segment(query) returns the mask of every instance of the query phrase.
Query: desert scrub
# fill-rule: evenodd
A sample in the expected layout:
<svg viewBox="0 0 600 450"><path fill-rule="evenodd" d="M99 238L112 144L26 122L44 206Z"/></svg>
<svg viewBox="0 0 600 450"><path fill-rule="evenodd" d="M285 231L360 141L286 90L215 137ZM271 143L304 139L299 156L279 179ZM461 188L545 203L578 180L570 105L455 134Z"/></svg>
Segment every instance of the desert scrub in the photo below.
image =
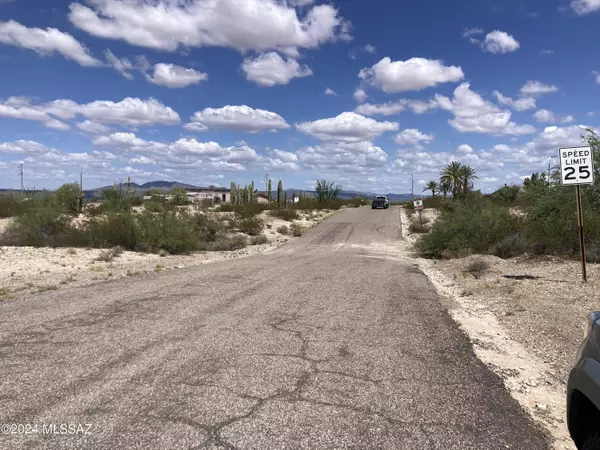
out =
<svg viewBox="0 0 600 450"><path fill-rule="evenodd" d="M475 258L467 264L466 268L465 268L464 272L472 275L476 279L480 278L489 270L490 266L487 262L479 258Z"/></svg>
<svg viewBox="0 0 600 450"><path fill-rule="evenodd" d="M123 253L123 248L117 246L110 249L102 251L95 260L96 261L109 262Z"/></svg>
<svg viewBox="0 0 600 450"><path fill-rule="evenodd" d="M463 256L470 253L487 253L497 244L507 237L516 233L522 229L522 220L510 214L508 207L495 205L486 200L473 198L466 202L455 202L443 208L439 217L428 234L423 235L415 244L416 250L424 256L438 258Z"/></svg>
<svg viewBox="0 0 600 450"><path fill-rule="evenodd" d="M289 230L288 226L284 225L278 227L276 231L281 234L284 235L288 235L290 230Z"/></svg>
<svg viewBox="0 0 600 450"><path fill-rule="evenodd" d="M430 219L426 217L413 217L409 226L409 230L414 233L426 233L428 229L424 226L430 223Z"/></svg>
<svg viewBox="0 0 600 450"><path fill-rule="evenodd" d="M264 227L264 223L262 219L253 215L252 217L237 217L235 220L235 225L238 230L243 233L247 234L251 236L255 236L262 233Z"/></svg>
<svg viewBox="0 0 600 450"><path fill-rule="evenodd" d="M224 236L213 242L207 243L204 245L204 249L208 251L231 251L245 248L248 242L247 237L242 235L237 235L233 236Z"/></svg>
<svg viewBox="0 0 600 450"><path fill-rule="evenodd" d="M266 235L264 234L260 234L260 235L252 237L250 243L251 241L251 245L258 245L267 244L269 241Z"/></svg>
<svg viewBox="0 0 600 450"><path fill-rule="evenodd" d="M290 230L293 236L298 237L302 236L304 234L305 228L297 222L293 222L290 227Z"/></svg>
<svg viewBox="0 0 600 450"><path fill-rule="evenodd" d="M271 210L269 213L270 216L281 219L286 221L291 222L295 220L298 220L300 217L297 211L292 209L279 209L275 210Z"/></svg>

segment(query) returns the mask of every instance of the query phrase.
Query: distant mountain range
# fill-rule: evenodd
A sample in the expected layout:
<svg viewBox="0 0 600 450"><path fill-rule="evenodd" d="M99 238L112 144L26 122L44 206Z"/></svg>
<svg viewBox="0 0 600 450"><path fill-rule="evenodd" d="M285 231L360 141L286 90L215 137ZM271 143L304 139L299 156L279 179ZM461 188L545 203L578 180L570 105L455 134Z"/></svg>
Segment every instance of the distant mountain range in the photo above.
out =
<svg viewBox="0 0 600 450"><path fill-rule="evenodd" d="M130 185L131 189L140 193L152 189L162 190L167 191L176 188L190 189L199 188L198 186L175 181L168 181L161 180L157 181L153 181L142 184L132 183ZM386 195L391 202L404 201L411 199L411 194L398 194L390 193L386 194L351 190L341 190L340 197L346 199L358 196L369 198L373 198L377 195ZM109 189L113 189L113 185L110 185L92 189L84 189L84 195L88 198L98 197L103 190ZM289 197L296 193L303 193L316 195L315 190L285 189ZM276 201L277 192L276 185L272 191L272 198ZM9 189L0 189L0 192L9 191L18 191ZM122 183L120 186L125 187L127 183Z"/></svg>
<svg viewBox="0 0 600 450"><path fill-rule="evenodd" d="M152 181L140 185L136 183L131 183L130 186L132 190L140 190L159 189L163 190L164 189L168 190L176 188L182 188L186 189L199 188L193 185L179 182L165 181ZM112 189L114 185L111 185L103 187L87 190L91 192L96 191L102 191L108 189ZM126 183L122 183L121 185L126 187Z"/></svg>

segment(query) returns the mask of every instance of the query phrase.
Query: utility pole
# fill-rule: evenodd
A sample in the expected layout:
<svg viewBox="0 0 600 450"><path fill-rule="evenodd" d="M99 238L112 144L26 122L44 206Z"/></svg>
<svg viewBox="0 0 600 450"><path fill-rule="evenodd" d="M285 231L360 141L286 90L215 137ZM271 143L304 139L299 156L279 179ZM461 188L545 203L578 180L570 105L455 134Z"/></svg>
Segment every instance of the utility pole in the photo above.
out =
<svg viewBox="0 0 600 450"><path fill-rule="evenodd" d="M23 164L22 162L19 166L20 172L21 190L21 195L25 194L24 193L24 184L23 177L24 175Z"/></svg>
<svg viewBox="0 0 600 450"><path fill-rule="evenodd" d="M84 194L83 193L83 173L81 170L80 175L80 189L79 208L79 212L82 213L83 211Z"/></svg>
<svg viewBox="0 0 600 450"><path fill-rule="evenodd" d="M549 189L550 187L550 177L551 163L552 157L549 157L548 160L548 164L547 181L547 185Z"/></svg>

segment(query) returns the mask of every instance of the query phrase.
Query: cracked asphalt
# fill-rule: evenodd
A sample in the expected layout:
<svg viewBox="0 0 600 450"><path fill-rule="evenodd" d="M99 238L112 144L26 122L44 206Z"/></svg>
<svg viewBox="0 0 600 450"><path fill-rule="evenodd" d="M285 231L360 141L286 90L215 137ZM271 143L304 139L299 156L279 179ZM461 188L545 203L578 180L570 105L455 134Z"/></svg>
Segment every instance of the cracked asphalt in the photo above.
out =
<svg viewBox="0 0 600 450"><path fill-rule="evenodd" d="M48 293L16 301L0 303L0 424L39 424L38 433L0 435L0 448L184 449L508 449L550 449L548 439L506 391L501 380L476 358L468 339L450 317L429 281L410 261L397 256L400 237L399 209L377 210L362 208L341 212L297 240L268 254ZM88 434L42 434L42 424L91 424Z"/></svg>

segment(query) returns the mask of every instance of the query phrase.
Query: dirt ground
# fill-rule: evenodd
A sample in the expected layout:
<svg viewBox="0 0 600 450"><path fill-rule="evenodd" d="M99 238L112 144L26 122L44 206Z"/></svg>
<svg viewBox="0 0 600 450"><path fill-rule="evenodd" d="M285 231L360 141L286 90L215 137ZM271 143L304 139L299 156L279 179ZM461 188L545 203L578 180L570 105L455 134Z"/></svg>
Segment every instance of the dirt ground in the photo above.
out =
<svg viewBox="0 0 600 450"><path fill-rule="evenodd" d="M243 249L233 251L199 252L188 255L171 255L162 257L157 254L142 253L125 251L110 261L98 261L98 257L105 251L99 249L67 248L0 247L0 301L21 298L33 293L59 289L69 286L78 286L131 276L135 276L154 271L172 270L234 258L245 257L258 252L268 252L289 241L296 238L291 235L283 235L276 230L283 225L290 227L290 222L268 216L266 211L260 215L264 220L264 233L270 242L260 245L249 245ZM315 226L337 212L326 210L312 212L300 212L301 220L294 221L306 228ZM0 219L0 233L4 230L11 219Z"/></svg>
<svg viewBox="0 0 600 450"><path fill-rule="evenodd" d="M588 313L600 309L600 264L588 264L588 283L582 283L580 262L553 257L535 258L526 255L506 260L488 255L475 255L458 259L435 261L416 258L422 270L427 274L442 295L448 299L452 315L470 337L477 355L503 378L509 391L536 420L540 421L555 438L555 449L575 449L566 429L565 391L568 375L583 337L584 326ZM403 233L409 245L418 238L403 226ZM408 224L411 219L405 210L402 214L404 223ZM480 271L472 271L478 266Z"/></svg>

